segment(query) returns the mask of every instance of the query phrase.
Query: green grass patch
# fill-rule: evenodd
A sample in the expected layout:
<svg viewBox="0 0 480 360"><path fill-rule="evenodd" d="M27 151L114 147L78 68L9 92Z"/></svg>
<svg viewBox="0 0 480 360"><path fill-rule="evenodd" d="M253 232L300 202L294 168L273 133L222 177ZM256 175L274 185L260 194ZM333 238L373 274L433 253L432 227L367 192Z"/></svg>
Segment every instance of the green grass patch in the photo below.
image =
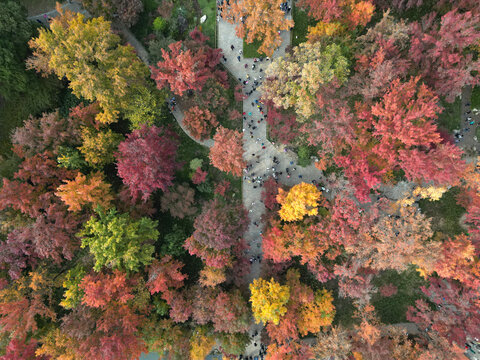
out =
<svg viewBox="0 0 480 360"><path fill-rule="evenodd" d="M246 58L256 58L265 56L265 54L262 54L258 52L258 48L261 46L262 42L261 40L255 40L251 43L247 43L244 38L243 45L243 57Z"/></svg>
<svg viewBox="0 0 480 360"><path fill-rule="evenodd" d="M440 101L442 106L444 109L440 114L438 118L437 122L440 127L445 129L451 132L455 129L460 129L461 125L461 101L458 96L453 103L449 103L443 100Z"/></svg>
<svg viewBox="0 0 480 360"><path fill-rule="evenodd" d="M314 19L309 17L306 11L300 9L293 5L293 13L294 27L292 33L292 46L297 46L301 43L306 42L306 36L308 32L308 26L315 26L316 22Z"/></svg>
<svg viewBox="0 0 480 360"><path fill-rule="evenodd" d="M198 3L202 11L202 15L206 15L207 17L206 21L202 24L198 24L204 34L210 38L209 43L212 47L216 47L216 0L198 0Z"/></svg>
<svg viewBox="0 0 480 360"><path fill-rule="evenodd" d="M421 211L428 217L432 218L432 229L437 232L440 232L451 237L460 234L464 231L460 225L459 220L466 210L456 202L456 197L460 190L455 187L444 193L441 199L437 201L430 201L426 199L422 199L418 201Z"/></svg>
<svg viewBox="0 0 480 360"><path fill-rule="evenodd" d="M475 108L480 109L480 86L475 86L472 90L471 99L471 103L470 101L471 107L471 108Z"/></svg>
<svg viewBox="0 0 480 360"><path fill-rule="evenodd" d="M395 295L388 297L384 297L378 292L372 296L372 302L382 322L388 324L392 324L402 322L406 322L406 312L408 307L414 305L415 301L421 297L420 287L427 284L426 282L413 267L403 272L399 273L393 270L387 270L374 279L373 284L379 288L383 285L392 284L396 286L398 290Z"/></svg>

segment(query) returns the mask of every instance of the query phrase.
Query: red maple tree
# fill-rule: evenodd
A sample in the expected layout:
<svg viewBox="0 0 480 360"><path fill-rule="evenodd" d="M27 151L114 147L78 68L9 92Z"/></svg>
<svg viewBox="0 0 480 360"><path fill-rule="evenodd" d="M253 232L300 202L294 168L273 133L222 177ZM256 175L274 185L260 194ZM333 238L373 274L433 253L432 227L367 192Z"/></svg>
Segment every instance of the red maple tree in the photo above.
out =
<svg viewBox="0 0 480 360"><path fill-rule="evenodd" d="M150 127L143 125L142 128L138 129L127 135L127 139L119 144L118 149L118 153L116 154L118 174L129 188L133 198L137 199L139 192L142 196L142 198L145 202L154 190L161 189L164 191L173 184L174 174L178 166L175 160L176 153L178 145L177 136L174 132L167 128L154 126Z"/></svg>
<svg viewBox="0 0 480 360"><path fill-rule="evenodd" d="M214 146L210 148L210 153L209 155L212 165L220 170L231 173L236 176L241 176L242 171L246 164L243 158L243 146L242 133L219 126L215 135L214 136Z"/></svg>

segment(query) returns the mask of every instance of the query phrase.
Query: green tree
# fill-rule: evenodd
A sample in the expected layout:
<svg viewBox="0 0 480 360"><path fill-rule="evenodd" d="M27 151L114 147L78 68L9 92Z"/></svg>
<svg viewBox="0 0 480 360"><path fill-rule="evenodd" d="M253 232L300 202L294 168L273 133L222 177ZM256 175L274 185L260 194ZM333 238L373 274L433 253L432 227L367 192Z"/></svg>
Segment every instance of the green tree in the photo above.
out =
<svg viewBox="0 0 480 360"><path fill-rule="evenodd" d="M23 65L23 61L27 53L27 42L32 33L32 28L31 24L26 18L26 11L21 5L14 1L2 1L0 4L0 96L8 100L14 95L26 90L27 80L27 74Z"/></svg>
<svg viewBox="0 0 480 360"><path fill-rule="evenodd" d="M129 119L131 124L130 127L132 130L139 129L143 124L150 126L160 123L160 120L164 119L167 114L167 108L164 106L167 95L165 90L159 90L151 86L138 88L138 91L132 97L125 109L125 116Z"/></svg>
<svg viewBox="0 0 480 360"><path fill-rule="evenodd" d="M135 94L146 84L147 67L138 59L131 46L122 46L120 37L111 32L110 23L102 18L95 18L85 21L83 14L74 14L68 11L64 12L58 7L56 8L62 15L53 19L50 25L50 30L40 29L38 37L31 40L30 45L34 52L34 56L27 61L27 67L48 73L54 72L59 78L66 77L70 82L70 86L75 96L98 102L103 111L97 115L97 120L104 123L111 123L115 121L119 113L128 110L131 106L130 102L136 98Z"/></svg>
<svg viewBox="0 0 480 360"><path fill-rule="evenodd" d="M79 285L86 274L85 270L82 265L78 265L68 271L66 275L62 286L66 289L64 293L64 299L59 304L66 309L70 309L74 308L79 305L82 300L84 294L83 290L79 286Z"/></svg>
<svg viewBox="0 0 480 360"><path fill-rule="evenodd" d="M149 265L153 259L152 254L154 250L152 242L156 241L159 235L157 228L158 222L147 218L143 217L138 220L132 220L128 214L119 214L116 209L112 209L105 213L100 207L96 209L97 216L92 216L84 225L82 230L77 234L81 239L83 248L88 246L96 261L94 268L95 271L100 271L103 266L114 268L120 268L133 271L138 271L141 265Z"/></svg>

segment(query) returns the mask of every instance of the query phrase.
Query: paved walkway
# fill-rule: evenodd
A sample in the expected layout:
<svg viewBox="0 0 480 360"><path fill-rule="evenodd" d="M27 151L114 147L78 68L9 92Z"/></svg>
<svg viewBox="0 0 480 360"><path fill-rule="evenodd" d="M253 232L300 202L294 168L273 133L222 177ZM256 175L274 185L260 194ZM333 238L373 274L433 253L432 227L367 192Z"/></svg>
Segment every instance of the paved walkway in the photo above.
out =
<svg viewBox="0 0 480 360"><path fill-rule="evenodd" d="M275 172L279 173L278 180L283 184L291 186L303 181L308 182L316 181L321 182L322 174L313 164L305 168L298 166L296 155L267 140L266 122L256 102L260 96L257 88L261 83L265 70L272 60L285 54L285 50L291 41L291 32L287 31L281 32L282 44L274 53L273 57L269 61L265 60L254 62L254 59L247 59L242 56L243 48L243 40L235 36L235 26L218 17L218 48L222 49L227 61L223 64L242 83L247 80L247 73L249 77L248 82L244 88L244 94L253 91L243 102L243 110L246 118L243 122L244 136L244 157L248 165L248 171L245 171L242 186L243 203L249 212L250 224L245 237L250 246L248 255L251 259L262 258L262 240L261 235L264 228L261 218L265 211L265 207L261 200L262 183ZM259 336L263 325L251 323L250 335L258 334L247 348L245 354L247 356L255 356L259 354L260 340ZM260 261L254 261L250 272L246 280L250 283L261 276ZM259 103L262 110L266 115L266 108ZM291 175L287 175L287 167ZM278 162L273 162L274 156ZM258 85L253 84L256 79ZM251 66L255 64L255 70ZM233 44L234 50L230 49ZM289 13L288 18L292 18Z"/></svg>
<svg viewBox="0 0 480 360"><path fill-rule="evenodd" d="M48 19L51 18L58 16L59 14L56 10L52 10L50 11L45 13L27 17L28 20L36 21L41 23L46 26L50 26L49 25ZM90 17L90 14L82 7L81 3L74 1L70 1L72 2L67 2L63 4L62 5L62 9L81 13L85 15L86 17Z"/></svg>

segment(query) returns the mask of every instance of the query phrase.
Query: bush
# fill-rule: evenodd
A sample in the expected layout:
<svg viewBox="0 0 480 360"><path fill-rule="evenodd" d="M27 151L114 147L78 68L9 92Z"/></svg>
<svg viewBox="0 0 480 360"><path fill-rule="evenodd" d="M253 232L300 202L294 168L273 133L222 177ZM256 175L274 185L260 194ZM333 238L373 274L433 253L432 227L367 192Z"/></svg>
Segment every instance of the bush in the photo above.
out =
<svg viewBox="0 0 480 360"><path fill-rule="evenodd" d="M310 146L303 145L299 147L298 152L298 165L305 167L306 166L310 165L311 161L311 156L315 154L314 148Z"/></svg>
<svg viewBox="0 0 480 360"><path fill-rule="evenodd" d="M168 23L164 18L160 17L156 17L153 23L153 27L154 31L160 33L165 34L165 30L167 30L167 25Z"/></svg>

